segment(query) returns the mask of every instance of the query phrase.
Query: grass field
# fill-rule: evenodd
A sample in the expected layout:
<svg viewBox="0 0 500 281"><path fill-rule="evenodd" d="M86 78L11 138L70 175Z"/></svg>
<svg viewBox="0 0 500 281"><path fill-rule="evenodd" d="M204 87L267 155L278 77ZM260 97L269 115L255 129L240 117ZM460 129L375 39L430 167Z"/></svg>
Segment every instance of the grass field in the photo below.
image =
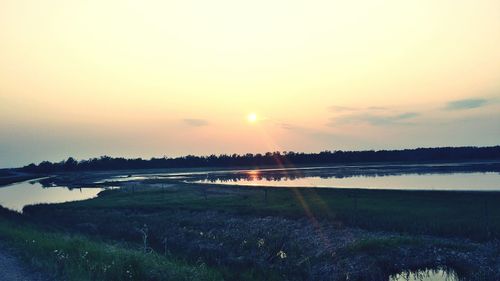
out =
<svg viewBox="0 0 500 281"><path fill-rule="evenodd" d="M325 189L254 188L151 181L125 184L122 189L105 191L97 198L84 201L50 205L27 206L24 210L24 218L38 224L49 225L61 232L92 239L135 245L135 249L151 249L155 254L184 261L188 264L205 264L216 272L211 275L226 280L344 280L347 275L352 280L384 280L391 274L405 270L430 267L450 268L456 271L466 280L496 280L500 275L500 245L494 241L500 236L500 206L494 202L500 202L500 194L481 192L433 192ZM149 277L143 280L157 280Z"/></svg>
<svg viewBox="0 0 500 281"><path fill-rule="evenodd" d="M38 206L33 209L40 213L43 209L71 210L96 209L124 209L156 210L169 209L214 210L239 214L249 214L262 216L275 215L293 218L309 217L318 220L326 220L346 225L372 230L396 231L414 234L429 234L450 237L463 237L478 240L483 240L500 237L500 192L448 192L426 191L395 191L328 189L248 188L243 187L211 186L188 184L176 184L176 186L163 188L159 184L154 188L128 188L121 190L106 191L98 199L48 206ZM27 208L27 214L32 208Z"/></svg>
<svg viewBox="0 0 500 281"><path fill-rule="evenodd" d="M34 267L45 272L51 277L62 280L195 280L220 280L221 276L216 271L212 270L204 264L189 264L169 256L160 255L153 252L149 253L135 247L121 243L108 243L98 240L93 240L81 235L75 235L51 230L28 222L21 217L2 210L0 218L0 240L5 242L28 263Z"/></svg>
<svg viewBox="0 0 500 281"><path fill-rule="evenodd" d="M141 180L122 184L122 188L104 191L95 199L58 204L44 204L25 207L23 215L3 210L0 214L0 239L16 249L27 262L53 276L66 280L346 280L387 280L390 274L421 268L443 268L455 271L465 280L497 280L500 275L500 222L500 193L490 192L385 191L381 190L247 187L237 186L192 184L170 180ZM65 175L64 180L71 182L71 176Z"/></svg>

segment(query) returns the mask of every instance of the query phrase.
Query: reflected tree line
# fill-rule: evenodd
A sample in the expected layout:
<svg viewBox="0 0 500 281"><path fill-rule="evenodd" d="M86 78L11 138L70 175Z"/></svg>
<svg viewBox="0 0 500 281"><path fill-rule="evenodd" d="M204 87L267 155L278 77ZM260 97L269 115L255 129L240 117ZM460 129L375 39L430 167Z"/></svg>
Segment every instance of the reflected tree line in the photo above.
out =
<svg viewBox="0 0 500 281"><path fill-rule="evenodd" d="M338 179L357 177L372 177L395 176L405 174L419 175L440 174L466 173L483 172L500 172L500 163L494 163L490 164L459 165L455 166L434 166L422 165L411 167L398 165L389 167L383 165L371 166L350 166L346 168L321 167L313 169L289 169L268 171L264 170L257 170L229 173L208 173L204 175L192 175L190 179L206 181L211 183L222 182L257 181L291 181L304 178L313 177L324 179L329 179L333 178Z"/></svg>
<svg viewBox="0 0 500 281"><path fill-rule="evenodd" d="M324 151L317 153L306 153L289 151L260 153L234 154L230 155L226 154L205 156L198 156L190 155L174 158L167 157L146 159L139 158L131 159L120 157L112 157L106 156L78 161L72 157L60 162L54 162L44 161L38 164L30 164L19 169L26 172L42 173L74 171L112 170L127 169L187 168L208 167L260 167L269 166L290 167L302 165L333 164L366 163L378 163L401 162L405 163L418 162L450 162L482 160L500 160L500 145L490 147L454 147L424 148L397 150L337 151Z"/></svg>

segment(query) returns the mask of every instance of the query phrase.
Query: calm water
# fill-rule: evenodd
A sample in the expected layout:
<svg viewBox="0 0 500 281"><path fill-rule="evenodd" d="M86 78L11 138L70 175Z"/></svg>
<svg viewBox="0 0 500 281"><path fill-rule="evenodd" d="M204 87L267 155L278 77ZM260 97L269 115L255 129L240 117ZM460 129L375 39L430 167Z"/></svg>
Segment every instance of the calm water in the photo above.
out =
<svg viewBox="0 0 500 281"><path fill-rule="evenodd" d="M245 170L219 170L188 172L144 174L118 175L99 182L117 182L140 181L152 179L160 180L164 179L209 184L217 184L257 186L292 187L352 188L404 190L468 191L500 191L500 163L450 163L446 164L382 165L314 167L271 169Z"/></svg>
<svg viewBox="0 0 500 281"><path fill-rule="evenodd" d="M70 189L63 187L52 187L44 188L40 183L32 181L27 181L25 182L18 183L3 187L0 187L0 205L6 208L20 212L22 212L22 208L27 205L42 203L59 203L71 201L83 200L96 197L99 192L103 190L103 188L92 188Z"/></svg>
<svg viewBox="0 0 500 281"><path fill-rule="evenodd" d="M458 281L458 278L454 272L450 271L445 271L440 269L434 270L429 269L427 270L423 270L414 272L404 273L397 274L390 277L389 281Z"/></svg>
<svg viewBox="0 0 500 281"><path fill-rule="evenodd" d="M212 175L208 176L204 179L195 180L195 182L202 183L239 185L258 186L293 187L313 187L336 188L356 188L377 189L400 190L429 190L452 191L500 191L500 173L496 172L474 172L414 174L408 174L402 173L394 175L379 175L375 174L361 175L339 176L338 174L332 175L326 171L320 175L315 174L291 175L284 173L272 174L255 170L231 175Z"/></svg>
<svg viewBox="0 0 500 281"><path fill-rule="evenodd" d="M204 171L148 174L118 175L98 182L114 182L141 181L151 179L184 181L201 183L258 186L293 187L353 188L401 190L433 190L456 191L500 191L500 174L498 166L477 165L443 164L445 165L393 165L314 167L286 169L238 170ZM36 181L25 181L0 188L0 205L7 208L21 212L23 207L27 205L41 203L57 203L95 198L104 188L92 188L70 189L63 187L51 187L45 188Z"/></svg>

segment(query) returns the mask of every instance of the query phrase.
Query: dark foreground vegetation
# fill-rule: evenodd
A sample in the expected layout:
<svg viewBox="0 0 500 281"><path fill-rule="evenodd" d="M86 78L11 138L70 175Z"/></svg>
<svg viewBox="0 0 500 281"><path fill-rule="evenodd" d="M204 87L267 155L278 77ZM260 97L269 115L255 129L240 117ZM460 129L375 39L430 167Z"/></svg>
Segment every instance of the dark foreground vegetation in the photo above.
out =
<svg viewBox="0 0 500 281"><path fill-rule="evenodd" d="M22 216L0 207L0 241L8 244L26 263L48 275L48 280L155 280L221 280L221 275L202 263L194 264L188 264L169 255L162 255L152 252L145 252L135 246L115 241L104 242L100 239L91 239L82 235L56 231L53 225L42 225L36 222L31 222Z"/></svg>
<svg viewBox="0 0 500 281"><path fill-rule="evenodd" d="M237 167L290 166L347 163L373 163L402 162L406 163L425 162L449 162L472 161L500 160L500 145L490 147L457 147L423 148L398 150L362 151L325 151L318 153L274 152L268 152L264 154L244 154L197 156L190 155L176 158L152 158L148 160L139 158L133 159L104 157L78 161L73 158L54 163L45 161L37 165L31 164L18 170L33 173L47 173L71 171L90 171L105 170L138 169L183 168L210 167Z"/></svg>
<svg viewBox="0 0 500 281"><path fill-rule="evenodd" d="M122 189L105 191L96 199L62 204L27 206L22 217L6 212L0 228L0 239L9 239L29 254L34 251L44 265L60 276L84 276L80 280L175 280L170 274L181 280L196 273L197 279L220 280L388 280L389 275L402 271L424 268L442 268L456 271L463 280L500 280L500 193L488 192L425 192L269 188L254 188L189 184L168 180L149 180L142 182L123 183ZM70 268L68 272L58 269L58 260L53 257L54 250L61 250L71 255L64 267ZM31 250L30 235L49 239L48 246ZM111 278L104 274L101 267L114 261L121 259ZM87 251L92 254L92 266L84 267L79 255ZM137 277L122 279L130 264L136 266ZM4 226L11 221L22 220L28 225ZM18 229L18 233L11 233L12 229Z"/></svg>
<svg viewBox="0 0 500 281"><path fill-rule="evenodd" d="M98 198L84 201L59 204L27 206L24 210L25 215L41 220L45 218L56 217L58 222L64 221L64 217L69 216L68 222L97 210L105 212L116 210L130 210L140 212L150 212L180 210L205 211L219 212L236 215L275 216L297 219L306 218L331 222L345 226L356 227L374 231L387 231L471 239L481 241L500 238L500 192L411 191L395 191L352 189L290 188L260 188L179 183L167 183L163 180L149 180L139 185L130 183L120 190L109 190L102 192Z"/></svg>

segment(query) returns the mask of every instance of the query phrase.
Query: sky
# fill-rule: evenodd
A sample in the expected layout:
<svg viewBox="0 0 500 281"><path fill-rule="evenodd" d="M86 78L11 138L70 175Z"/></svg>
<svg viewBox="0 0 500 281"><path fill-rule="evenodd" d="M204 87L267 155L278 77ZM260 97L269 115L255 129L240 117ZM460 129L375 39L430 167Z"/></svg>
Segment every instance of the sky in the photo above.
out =
<svg viewBox="0 0 500 281"><path fill-rule="evenodd" d="M0 167L15 167L44 160L59 161L70 156L82 159L104 155L130 157L152 157L276 151L300 151L388 149L441 146L487 146L500 144L500 1L496 0L344 1L257 0L251 1L225 0L198 1L184 0L101 1L91 0L0 0Z"/></svg>

